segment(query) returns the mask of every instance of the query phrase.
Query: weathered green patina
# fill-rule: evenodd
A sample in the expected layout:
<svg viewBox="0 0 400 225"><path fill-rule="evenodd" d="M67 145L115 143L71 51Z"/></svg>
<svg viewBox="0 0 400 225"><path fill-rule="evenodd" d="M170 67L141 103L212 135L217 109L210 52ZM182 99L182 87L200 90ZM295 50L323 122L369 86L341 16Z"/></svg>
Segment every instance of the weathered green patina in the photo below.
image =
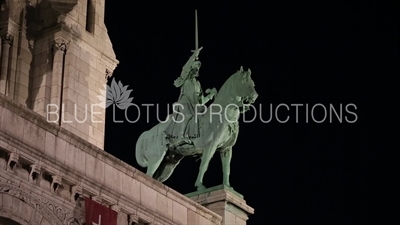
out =
<svg viewBox="0 0 400 225"><path fill-rule="evenodd" d="M137 142L136 147L136 159L139 165L143 167L147 167L147 175L148 175L162 182L168 179L171 174L182 158L186 156L190 156L201 155L201 162L197 179L195 185L199 191L205 189L203 182L204 175L207 170L210 161L215 152L219 151L221 156L223 173L223 184L230 187L229 177L230 173L230 165L232 154L232 148L236 142L238 135L239 128L238 121L240 114L249 109L249 104L253 104L258 95L255 90L250 70L245 72L242 67L226 81L217 94L213 103L209 106L205 112L199 113L194 115L199 124L199 136L190 138L190 143L183 141L186 137L176 137L178 145L171 145L165 133L169 124L173 122L172 115L168 118L166 123L161 123L155 126L151 129L142 133ZM187 118L183 117L182 126L179 126L182 134L188 122Z"/></svg>
<svg viewBox="0 0 400 225"><path fill-rule="evenodd" d="M255 102L258 95L254 87L250 69L244 72L243 67L231 76L227 80L218 92L215 88L206 90L207 97L203 93L200 84L197 79L201 63L198 58L201 48L198 48L197 25L197 12L196 14L196 37L194 53L183 67L180 77L175 80L174 85L182 90L180 96L174 107L174 113L168 116L166 122L160 123L141 134L136 144L136 159L139 165L147 168L146 174L162 182L169 178L180 161L186 156L201 156L201 163L195 185L198 191L207 189L203 184L203 178L211 159L216 151L220 152L223 172L223 185L230 188L230 165L232 154L232 148L236 142L239 130L238 120L241 114L249 110L249 105ZM209 106L204 105L215 97L215 101Z"/></svg>

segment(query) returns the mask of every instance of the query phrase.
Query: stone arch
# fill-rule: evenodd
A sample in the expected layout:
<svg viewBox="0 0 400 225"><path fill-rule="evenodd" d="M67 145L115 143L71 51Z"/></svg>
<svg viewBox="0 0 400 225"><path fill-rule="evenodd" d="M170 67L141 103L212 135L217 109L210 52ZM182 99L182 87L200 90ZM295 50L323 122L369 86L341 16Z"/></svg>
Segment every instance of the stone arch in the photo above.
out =
<svg viewBox="0 0 400 225"><path fill-rule="evenodd" d="M0 225L3 225L1 222L2 220L5 222L8 220L13 222L17 225L29 225L33 224L44 225L50 225L47 219L37 210L32 206L20 199L14 196L3 193L0 193L0 199L3 199L0 203ZM7 224L9 223L4 223L4 225Z"/></svg>
<svg viewBox="0 0 400 225"><path fill-rule="evenodd" d="M25 222L20 225L28 225L32 224L45 225L57 225L72 224L73 218L73 214L65 210L61 207L53 204L41 196L32 196L29 191L23 189L10 183L6 183L0 182L0 217L8 218L15 221L18 219Z"/></svg>
<svg viewBox="0 0 400 225"><path fill-rule="evenodd" d="M2 217L0 211L0 225L30 225L26 223L27 222L22 221L18 218L17 218L13 215L11 215L11 218Z"/></svg>

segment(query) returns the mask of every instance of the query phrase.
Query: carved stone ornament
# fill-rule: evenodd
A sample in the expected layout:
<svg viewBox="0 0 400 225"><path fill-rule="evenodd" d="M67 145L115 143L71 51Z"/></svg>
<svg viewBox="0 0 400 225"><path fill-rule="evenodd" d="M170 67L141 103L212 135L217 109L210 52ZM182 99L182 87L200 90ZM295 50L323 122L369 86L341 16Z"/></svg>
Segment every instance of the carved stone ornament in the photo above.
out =
<svg viewBox="0 0 400 225"><path fill-rule="evenodd" d="M41 169L40 165L36 164L30 165L31 169L29 177L29 181L32 182L36 182L38 177L40 174Z"/></svg>
<svg viewBox="0 0 400 225"><path fill-rule="evenodd" d="M11 45L13 41L13 36L9 34L7 34L3 36L2 38L2 42L3 46L5 44Z"/></svg>
<svg viewBox="0 0 400 225"><path fill-rule="evenodd" d="M59 185L60 187L62 183L62 179L61 176L57 175L53 175L52 177L51 190L54 193L56 193L59 187Z"/></svg>
<svg viewBox="0 0 400 225"><path fill-rule="evenodd" d="M59 205L53 203L47 199L43 196L38 195L24 188L20 187L20 185L16 183L11 182L10 180L6 181L0 178L0 194L10 195L20 200L34 209L46 219L50 224L55 225L82 225L83 218L83 214L76 216L79 218L74 218L74 212L70 211Z"/></svg>
<svg viewBox="0 0 400 225"><path fill-rule="evenodd" d="M139 220L139 219L138 215L133 214L129 214L131 215L128 215L128 221L129 225L133 224L137 224Z"/></svg>
<svg viewBox="0 0 400 225"><path fill-rule="evenodd" d="M106 79L110 78L113 74L113 71L109 69L106 69L105 73L105 77Z"/></svg>
<svg viewBox="0 0 400 225"><path fill-rule="evenodd" d="M83 190L84 189L80 186L73 186L71 189L71 200L72 202L76 202L79 198L82 198Z"/></svg>
<svg viewBox="0 0 400 225"><path fill-rule="evenodd" d="M65 53L67 50L69 46L69 42L66 41L62 39L59 39L55 41L53 45L53 52L55 52L59 50Z"/></svg>
<svg viewBox="0 0 400 225"><path fill-rule="evenodd" d="M7 165L7 169L8 171L12 171L14 168L16 164L17 166L19 159L19 154L17 153L10 153L9 158Z"/></svg>

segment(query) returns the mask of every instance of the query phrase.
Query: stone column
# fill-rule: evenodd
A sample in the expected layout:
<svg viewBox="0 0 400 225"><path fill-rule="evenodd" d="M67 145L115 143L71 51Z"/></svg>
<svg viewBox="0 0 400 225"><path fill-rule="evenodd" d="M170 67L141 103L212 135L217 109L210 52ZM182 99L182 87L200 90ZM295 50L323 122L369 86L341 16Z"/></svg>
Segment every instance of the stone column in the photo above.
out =
<svg viewBox="0 0 400 225"><path fill-rule="evenodd" d="M53 121L58 121L59 126L62 116L62 101L63 85L64 67L65 55L68 47L68 43L62 39L57 39L53 45L53 57L52 74L51 91L50 104L58 106L59 112L58 116L58 120L57 119L57 115L50 115L50 120Z"/></svg>
<svg viewBox="0 0 400 225"><path fill-rule="evenodd" d="M4 36L3 35L2 40L1 64L0 77L0 93L2 94L6 94L7 77L8 73L8 67L10 55L10 48L14 37L8 34Z"/></svg>
<svg viewBox="0 0 400 225"><path fill-rule="evenodd" d="M233 224L238 225L246 225L246 221L248 220L248 215L254 214L254 209L247 205L242 195L238 193L231 188L229 188L223 185L219 185L205 190L186 194L186 196L198 203L209 209L219 215L223 218L221 225L229 225Z"/></svg>

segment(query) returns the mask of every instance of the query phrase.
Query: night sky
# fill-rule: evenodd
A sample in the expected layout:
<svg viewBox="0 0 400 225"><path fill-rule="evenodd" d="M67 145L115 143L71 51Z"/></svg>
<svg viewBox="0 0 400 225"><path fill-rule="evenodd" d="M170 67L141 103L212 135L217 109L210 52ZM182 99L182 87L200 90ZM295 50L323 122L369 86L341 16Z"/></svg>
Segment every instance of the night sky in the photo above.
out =
<svg viewBox="0 0 400 225"><path fill-rule="evenodd" d="M138 5L130 6L119 1L106 1L106 11L105 22L119 62L113 78L132 89L133 103L139 105L148 103L159 104L160 119L164 119L167 114L167 105L178 100L179 90L172 85L194 48L194 9L198 8L199 30L199 45L204 47L199 56L202 63L199 80L204 90L213 87L220 88L224 81L241 67L250 68L259 96L255 104L257 120L252 123L241 122L238 141L234 147L231 168L231 184L255 210L255 215L250 216L248 224L388 224L399 215L391 205L395 203L393 182L394 158L389 155L398 149L391 144L389 140L398 139L398 128L391 129L398 120L398 92L395 95L396 83L392 78L399 76L399 2L378 1L374 3L365 1L339 3L266 2L255 5L232 5L232 0L209 6L185 2L175 7L164 7L160 5L146 8ZM141 107L141 119L135 123L114 123L111 106L107 111L105 150L138 169L145 172L135 161L135 144L140 134L157 124L156 109L150 108L149 122L146 118L146 107ZM195 191L194 184L200 162L192 158L184 158L165 184L184 194ZM216 153L205 176L204 183L208 187L219 185L222 181L220 156ZM280 104L309 104L307 124L305 106L299 107L297 124L295 107L279 109L278 118L284 120L289 115L288 123L280 123L274 118L268 123L260 122L260 113L263 120L268 120L272 103L272 111ZM319 103L328 109L326 121L315 123L310 116L311 107ZM343 119L341 124L334 114L330 123L329 118L330 103L338 111L342 103ZM322 120L324 116L322 107L316 107L314 113L316 120ZM128 112L129 120L135 120L139 113L132 107ZM124 112L116 108L115 120L124 120ZM348 107L357 117L345 111L346 104L353 104L358 108ZM254 115L253 111L245 115L249 121Z"/></svg>

